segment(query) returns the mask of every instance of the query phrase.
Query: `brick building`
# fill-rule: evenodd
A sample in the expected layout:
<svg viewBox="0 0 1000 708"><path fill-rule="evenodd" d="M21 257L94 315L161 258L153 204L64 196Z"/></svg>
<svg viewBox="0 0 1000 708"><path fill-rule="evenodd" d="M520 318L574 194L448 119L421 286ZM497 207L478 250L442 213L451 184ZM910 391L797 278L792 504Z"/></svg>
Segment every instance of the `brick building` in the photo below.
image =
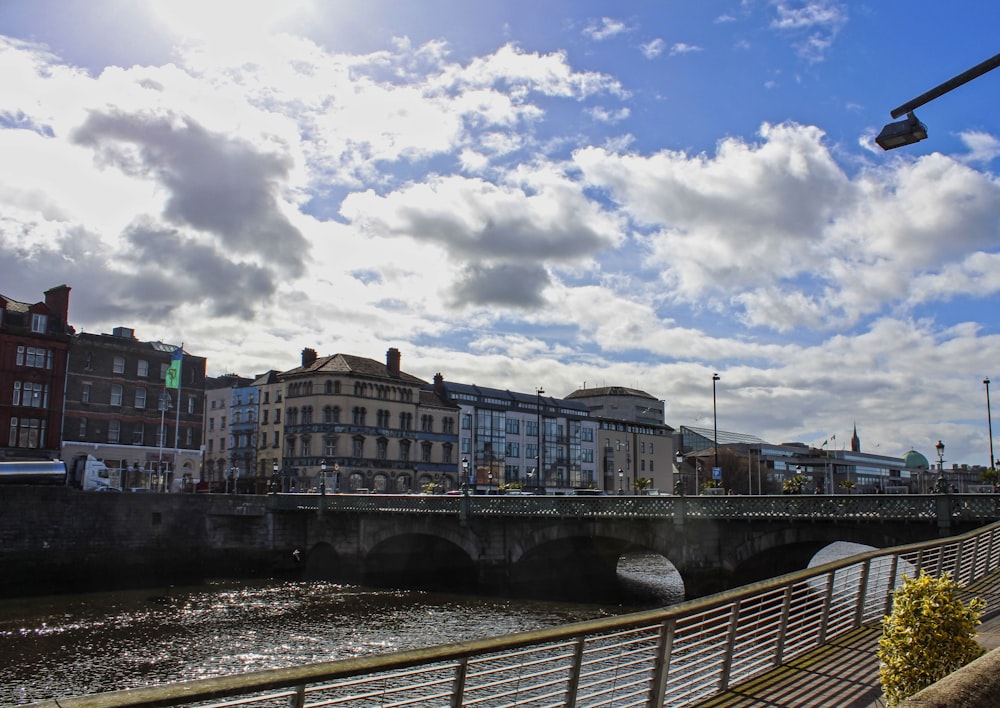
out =
<svg viewBox="0 0 1000 708"><path fill-rule="evenodd" d="M44 302L26 303L0 294L0 425L7 434L0 438L0 459L20 460L29 459L55 459L59 457L62 425L63 397L68 352L73 330L68 323L69 286L60 285L45 292Z"/></svg>
<svg viewBox="0 0 1000 708"><path fill-rule="evenodd" d="M62 446L65 459L88 453L104 460L109 467L120 471L122 488L174 489L200 480L206 358L183 353L179 389L166 388L166 377L176 345L139 341L131 328L118 327L110 334L79 333L72 338L67 372L64 429Z"/></svg>

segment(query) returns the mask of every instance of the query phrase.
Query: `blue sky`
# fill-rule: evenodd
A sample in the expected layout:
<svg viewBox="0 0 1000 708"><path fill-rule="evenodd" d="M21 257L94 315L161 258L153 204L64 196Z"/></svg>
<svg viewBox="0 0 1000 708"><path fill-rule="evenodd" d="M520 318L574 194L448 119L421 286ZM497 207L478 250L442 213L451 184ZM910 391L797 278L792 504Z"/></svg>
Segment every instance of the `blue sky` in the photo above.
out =
<svg viewBox="0 0 1000 708"><path fill-rule="evenodd" d="M304 347L381 358L390 346L403 351L403 368L416 376L563 395L583 386L634 386L665 400L669 425L705 425L712 415L711 375L718 371L718 426L776 441L847 444L856 423L865 451L900 456L913 446L932 459L938 438L946 442L946 462L985 464L990 458L984 380L997 371L1000 212L998 70L917 110L931 137L920 144L886 153L872 143L891 109L999 52L1000 6L979 2L940 3L793 1L671 2L257 2L0 0L0 293L29 302L60 282L72 286L71 321L80 331L107 332L119 324L208 357L209 374L291 368Z"/></svg>

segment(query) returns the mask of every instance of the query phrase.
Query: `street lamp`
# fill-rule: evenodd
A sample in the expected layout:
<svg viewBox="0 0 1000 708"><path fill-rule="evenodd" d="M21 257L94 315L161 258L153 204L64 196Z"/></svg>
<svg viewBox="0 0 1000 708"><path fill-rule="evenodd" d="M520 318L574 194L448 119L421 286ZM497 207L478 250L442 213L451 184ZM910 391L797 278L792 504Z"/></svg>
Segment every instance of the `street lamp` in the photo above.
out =
<svg viewBox="0 0 1000 708"><path fill-rule="evenodd" d="M469 462L468 458L463 458L461 462L463 473L463 475L461 487L463 494L468 494L468 480Z"/></svg>
<svg viewBox="0 0 1000 708"><path fill-rule="evenodd" d="M945 447L944 443L939 439L935 447L939 460L939 475L936 484L937 492L943 493L948 491L947 481L944 475L943 458Z"/></svg>
<svg viewBox="0 0 1000 708"><path fill-rule="evenodd" d="M619 485L618 494L623 496L624 492L623 486L624 480L624 471L620 468L618 469Z"/></svg>
<svg viewBox="0 0 1000 708"><path fill-rule="evenodd" d="M714 468L719 468L718 442L717 409L716 398L716 383L720 380L720 376L716 373L713 373L712 379L713 391L713 410L714 432Z"/></svg>
<svg viewBox="0 0 1000 708"><path fill-rule="evenodd" d="M987 415L988 417L988 428L990 451L990 467L994 468L994 452L992 432L990 399L989 390L990 380L987 376L983 381L986 388Z"/></svg>
<svg viewBox="0 0 1000 708"><path fill-rule="evenodd" d="M492 494L493 474L492 470L488 474L488 494Z"/></svg>
<svg viewBox="0 0 1000 708"><path fill-rule="evenodd" d="M536 390L536 404L537 422L538 452L536 470L538 473L538 480L537 484L540 486L542 482L542 466L544 463L544 431L542 425L542 418L541 395L546 392L539 386Z"/></svg>
<svg viewBox="0 0 1000 708"><path fill-rule="evenodd" d="M678 450L675 455L675 461L677 473L677 478L674 485L674 493L677 495L683 496L684 492L684 486L682 476L681 466L684 458L683 454Z"/></svg>
<svg viewBox="0 0 1000 708"><path fill-rule="evenodd" d="M894 119L906 114L908 119L885 125L876 140L877 144L885 150L891 149L919 142L927 137L927 127L919 122L913 112L917 108L993 69L1000 65L1000 53L966 71L948 80L918 97L894 109L890 113Z"/></svg>
<svg viewBox="0 0 1000 708"><path fill-rule="evenodd" d="M322 473L320 485L320 489L321 495L326 495L326 476L327 464L324 458L321 462L321 473Z"/></svg>
<svg viewBox="0 0 1000 708"><path fill-rule="evenodd" d="M272 469L271 488L272 494L276 494L278 490L279 477L278 473L279 467L276 461L272 465Z"/></svg>

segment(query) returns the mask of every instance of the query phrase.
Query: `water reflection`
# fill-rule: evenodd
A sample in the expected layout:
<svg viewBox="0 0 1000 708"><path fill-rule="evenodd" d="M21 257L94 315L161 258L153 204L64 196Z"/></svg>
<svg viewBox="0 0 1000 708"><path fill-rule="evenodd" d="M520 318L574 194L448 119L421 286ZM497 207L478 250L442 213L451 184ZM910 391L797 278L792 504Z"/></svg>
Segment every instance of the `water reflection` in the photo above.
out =
<svg viewBox="0 0 1000 708"><path fill-rule="evenodd" d="M658 554L638 554L622 558L618 574L627 593L619 605L595 605L463 596L367 588L324 582L294 582L214 583L204 586L0 600L0 705L17 705L39 700L366 655L517 632L668 604L683 599L683 589L676 571Z"/></svg>

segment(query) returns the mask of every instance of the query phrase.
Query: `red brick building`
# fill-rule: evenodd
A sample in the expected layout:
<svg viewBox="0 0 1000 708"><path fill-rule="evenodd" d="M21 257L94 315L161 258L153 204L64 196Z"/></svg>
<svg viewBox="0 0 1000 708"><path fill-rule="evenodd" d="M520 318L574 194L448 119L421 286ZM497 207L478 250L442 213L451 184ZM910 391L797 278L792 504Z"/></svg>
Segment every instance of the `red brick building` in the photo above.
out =
<svg viewBox="0 0 1000 708"><path fill-rule="evenodd" d="M37 459L55 459L59 457L63 418L63 403L69 346L74 330L68 323L68 313L70 286L60 285L45 292L45 301L28 303L0 294L0 425L5 434L0 435L0 459L16 460Z"/></svg>

